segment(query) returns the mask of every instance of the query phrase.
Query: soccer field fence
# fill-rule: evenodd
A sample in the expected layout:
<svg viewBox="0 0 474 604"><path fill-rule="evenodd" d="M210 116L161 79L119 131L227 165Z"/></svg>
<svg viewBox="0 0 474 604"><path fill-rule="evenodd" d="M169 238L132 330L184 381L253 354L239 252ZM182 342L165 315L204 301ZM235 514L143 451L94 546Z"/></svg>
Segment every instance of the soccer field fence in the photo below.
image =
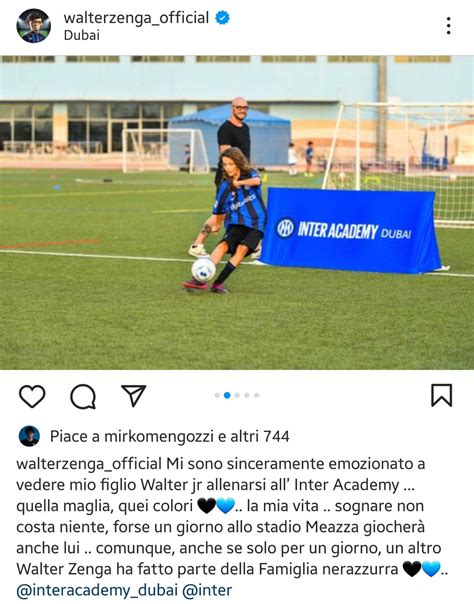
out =
<svg viewBox="0 0 474 604"><path fill-rule="evenodd" d="M124 128L122 132L122 164L123 172L142 172L146 170L176 169L192 173L201 172L208 173L210 170L208 157L201 130L197 129L130 129Z"/></svg>
<svg viewBox="0 0 474 604"><path fill-rule="evenodd" d="M438 226L465 227L474 227L474 103L361 103L341 105L327 161L322 189L332 189L390 191L435 191L435 221Z"/></svg>

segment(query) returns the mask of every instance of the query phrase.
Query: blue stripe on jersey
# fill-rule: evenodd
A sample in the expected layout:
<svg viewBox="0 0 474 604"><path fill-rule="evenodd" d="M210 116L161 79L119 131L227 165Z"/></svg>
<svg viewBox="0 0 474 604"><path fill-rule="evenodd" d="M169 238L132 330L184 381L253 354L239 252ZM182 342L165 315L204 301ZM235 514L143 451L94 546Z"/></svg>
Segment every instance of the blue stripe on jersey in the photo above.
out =
<svg viewBox="0 0 474 604"><path fill-rule="evenodd" d="M230 193L229 186L226 180L223 180L219 188L216 196L216 200L213 209L213 214L225 214L226 212L225 205L228 194Z"/></svg>
<svg viewBox="0 0 474 604"><path fill-rule="evenodd" d="M231 191L228 184L225 180L219 188L213 210L213 214L226 214L225 222L225 226L233 224L246 226L263 232L265 227L266 219L266 210L260 186L252 187L244 187L240 188L235 191ZM240 180L244 180L250 178L259 177L258 171L252 170L249 174L241 175Z"/></svg>
<svg viewBox="0 0 474 604"><path fill-rule="evenodd" d="M34 32L30 31L24 37L28 42L32 43L36 43L41 41L45 39L44 35L38 32Z"/></svg>

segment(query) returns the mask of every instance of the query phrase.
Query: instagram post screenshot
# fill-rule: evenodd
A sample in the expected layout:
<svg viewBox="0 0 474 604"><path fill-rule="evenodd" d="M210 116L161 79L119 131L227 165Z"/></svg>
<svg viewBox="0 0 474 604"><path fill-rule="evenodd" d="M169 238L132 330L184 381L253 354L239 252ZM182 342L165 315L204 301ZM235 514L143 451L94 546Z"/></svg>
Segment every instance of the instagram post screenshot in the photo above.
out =
<svg viewBox="0 0 474 604"><path fill-rule="evenodd" d="M364 0L327 5L314 3L139 1L14 3L3 6L0 65L0 398L2 405L0 602L113 602L272 604L468 604L474 601L470 563L474 532L471 522L474 406L474 57L471 8L457 0L445 6L401 0L382 5Z"/></svg>

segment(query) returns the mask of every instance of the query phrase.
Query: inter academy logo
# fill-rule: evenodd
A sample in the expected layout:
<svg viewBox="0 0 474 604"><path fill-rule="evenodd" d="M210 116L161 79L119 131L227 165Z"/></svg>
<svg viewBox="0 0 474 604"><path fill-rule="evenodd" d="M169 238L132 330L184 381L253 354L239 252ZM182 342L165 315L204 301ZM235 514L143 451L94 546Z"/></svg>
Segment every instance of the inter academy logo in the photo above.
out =
<svg viewBox="0 0 474 604"><path fill-rule="evenodd" d="M295 229L295 222L290 218L283 218L279 220L276 226L276 232L278 236L285 239L290 237L293 233Z"/></svg>

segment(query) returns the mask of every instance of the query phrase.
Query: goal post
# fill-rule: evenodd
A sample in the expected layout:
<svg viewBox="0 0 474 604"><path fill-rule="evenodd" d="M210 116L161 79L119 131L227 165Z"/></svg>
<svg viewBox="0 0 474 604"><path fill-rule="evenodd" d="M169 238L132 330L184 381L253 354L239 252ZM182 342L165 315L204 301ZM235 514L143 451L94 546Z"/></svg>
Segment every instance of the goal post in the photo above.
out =
<svg viewBox="0 0 474 604"><path fill-rule="evenodd" d="M408 191L435 191L435 221L437 226L474 227L474 103L367 103L341 104L326 164L322 189Z"/></svg>
<svg viewBox="0 0 474 604"><path fill-rule="evenodd" d="M133 172L142 172L146 170L158 170L175 169L195 173L199 172L208 173L210 169L207 153L203 138L202 131L198 129L133 129L123 128L122 133L122 168L124 173Z"/></svg>

